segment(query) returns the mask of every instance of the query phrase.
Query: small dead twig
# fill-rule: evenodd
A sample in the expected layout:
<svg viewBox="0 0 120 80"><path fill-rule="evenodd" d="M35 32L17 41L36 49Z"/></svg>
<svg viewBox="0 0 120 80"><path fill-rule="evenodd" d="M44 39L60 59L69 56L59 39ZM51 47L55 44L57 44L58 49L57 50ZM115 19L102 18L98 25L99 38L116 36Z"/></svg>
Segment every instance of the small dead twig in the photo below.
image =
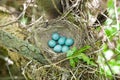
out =
<svg viewBox="0 0 120 80"><path fill-rule="evenodd" d="M22 68L22 72L23 76L27 79L27 76L25 75L25 71L27 68L32 62L32 60L30 61L26 64L24 68Z"/></svg>
<svg viewBox="0 0 120 80"><path fill-rule="evenodd" d="M39 22L43 17L42 15L41 17L36 20L30 24L25 26L27 27L25 28L28 28L33 25ZM43 23L43 22L42 21L42 23Z"/></svg>
<svg viewBox="0 0 120 80"><path fill-rule="evenodd" d="M42 66L35 70L37 71L41 69L46 68L54 67L61 71L69 72L70 71L59 66L57 66L53 63L49 65L46 65Z"/></svg>
<svg viewBox="0 0 120 80"><path fill-rule="evenodd" d="M14 80L14 78L11 72L8 64L6 64L6 66L7 68L11 79Z"/></svg>
<svg viewBox="0 0 120 80"><path fill-rule="evenodd" d="M114 5L115 13L117 24L117 30L120 30L119 25L118 15L117 8L116 3L117 5L117 0L114 0Z"/></svg>
<svg viewBox="0 0 120 80"><path fill-rule="evenodd" d="M65 18L73 9L74 8L78 5L79 5L79 4L81 0L77 0L75 4L74 4L70 7L69 7L68 11L64 13L62 17L59 19L61 20ZM67 3L67 5L68 5L68 4Z"/></svg>
<svg viewBox="0 0 120 80"><path fill-rule="evenodd" d="M61 11L58 9L57 5L56 5L54 0L51 0L54 7L59 14L62 15Z"/></svg>
<svg viewBox="0 0 120 80"><path fill-rule="evenodd" d="M72 75L71 80L72 80L73 77L75 80L77 80L77 78L76 78L74 73L73 73L71 69L70 72Z"/></svg>

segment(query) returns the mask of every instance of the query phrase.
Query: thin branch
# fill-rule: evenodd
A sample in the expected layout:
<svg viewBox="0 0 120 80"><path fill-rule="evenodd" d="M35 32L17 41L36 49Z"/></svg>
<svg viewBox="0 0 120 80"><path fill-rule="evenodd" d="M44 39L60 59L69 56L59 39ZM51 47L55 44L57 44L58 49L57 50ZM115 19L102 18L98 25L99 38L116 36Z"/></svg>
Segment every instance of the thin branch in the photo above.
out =
<svg viewBox="0 0 120 80"><path fill-rule="evenodd" d="M41 17L36 20L30 24L25 26L27 27L25 28L28 28L33 25L39 22L43 17L42 15Z"/></svg>
<svg viewBox="0 0 120 80"><path fill-rule="evenodd" d="M72 78L74 78L74 80L76 80L78 79L76 78L74 73L70 70L71 75L72 74L71 80L73 80Z"/></svg>
<svg viewBox="0 0 120 80"><path fill-rule="evenodd" d="M72 5L72 7L76 7L80 2L82 0L77 0L75 4Z"/></svg>
<svg viewBox="0 0 120 80"><path fill-rule="evenodd" d="M117 25L117 30L120 30L119 27L119 22L118 17L117 6L116 5L117 1L116 0L112 0L114 1L114 8L116 17Z"/></svg>
<svg viewBox="0 0 120 80"><path fill-rule="evenodd" d="M22 74L25 78L26 80L27 78L26 74L25 76L25 71L28 66L32 63L32 60L31 60L24 66L26 67L22 68Z"/></svg>
<svg viewBox="0 0 120 80"><path fill-rule="evenodd" d="M14 80L13 76L11 72L8 64L6 64L6 66L7 68L11 79Z"/></svg>
<svg viewBox="0 0 120 80"><path fill-rule="evenodd" d="M62 15L61 11L58 9L57 5L54 0L51 0L54 7L60 15Z"/></svg>
<svg viewBox="0 0 120 80"><path fill-rule="evenodd" d="M112 75L114 80L116 80L115 75L110 66L104 54L105 53L101 53L105 61L105 62L107 65Z"/></svg>

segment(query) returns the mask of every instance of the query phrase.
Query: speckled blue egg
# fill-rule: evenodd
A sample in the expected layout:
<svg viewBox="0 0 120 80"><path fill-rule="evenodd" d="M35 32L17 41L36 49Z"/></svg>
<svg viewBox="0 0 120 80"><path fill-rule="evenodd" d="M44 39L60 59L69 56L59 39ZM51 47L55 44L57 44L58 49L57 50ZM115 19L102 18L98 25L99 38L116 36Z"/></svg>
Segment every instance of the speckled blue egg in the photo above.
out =
<svg viewBox="0 0 120 80"><path fill-rule="evenodd" d="M72 46L74 44L74 40L71 38L67 38L65 42L65 45L68 46Z"/></svg>
<svg viewBox="0 0 120 80"><path fill-rule="evenodd" d="M54 50L54 52L60 53L62 50L62 46L60 45L56 45L53 50Z"/></svg>
<svg viewBox="0 0 120 80"><path fill-rule="evenodd" d="M65 53L70 49L68 46L63 46L62 48L62 52Z"/></svg>
<svg viewBox="0 0 120 80"><path fill-rule="evenodd" d="M55 33L52 34L52 39L57 41L60 37L60 35L59 34L55 32Z"/></svg>
<svg viewBox="0 0 120 80"><path fill-rule="evenodd" d="M63 45L65 44L66 38L65 36L61 36L58 41L58 44Z"/></svg>
<svg viewBox="0 0 120 80"><path fill-rule="evenodd" d="M48 42L48 46L51 48L55 47L56 45L56 41L52 40L49 40Z"/></svg>

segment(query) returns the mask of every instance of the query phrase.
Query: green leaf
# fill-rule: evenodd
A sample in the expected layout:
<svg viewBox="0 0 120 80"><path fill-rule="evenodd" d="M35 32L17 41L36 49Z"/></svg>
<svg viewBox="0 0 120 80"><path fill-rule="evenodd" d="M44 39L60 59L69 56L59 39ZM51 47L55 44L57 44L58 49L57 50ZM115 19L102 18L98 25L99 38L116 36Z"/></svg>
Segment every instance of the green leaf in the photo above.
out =
<svg viewBox="0 0 120 80"><path fill-rule="evenodd" d="M118 7L117 12L118 10L118 14L120 14L120 7Z"/></svg>
<svg viewBox="0 0 120 80"><path fill-rule="evenodd" d="M67 52L67 57L72 56L75 51L77 51L77 49L78 48L74 47L72 49Z"/></svg>
<svg viewBox="0 0 120 80"><path fill-rule="evenodd" d="M112 24L113 20L109 18L105 21L106 26L107 25L108 25Z"/></svg>
<svg viewBox="0 0 120 80"><path fill-rule="evenodd" d="M105 32L108 37L111 38L116 34L117 30L117 28L115 27L110 27L106 29Z"/></svg>
<svg viewBox="0 0 120 80"><path fill-rule="evenodd" d="M108 48L107 43L105 43L102 45L103 51L104 52L108 50Z"/></svg>
<svg viewBox="0 0 120 80"><path fill-rule="evenodd" d="M81 53L90 48L90 46L86 46L82 48L81 47L78 51L77 49L74 53L72 50L69 50L67 53L67 57L69 57L69 59L74 58L81 56Z"/></svg>
<svg viewBox="0 0 120 80"><path fill-rule="evenodd" d="M97 66L96 65L92 60L91 62L91 60L88 56L83 53L81 53L81 55L77 58L81 59L89 65Z"/></svg>
<svg viewBox="0 0 120 80"><path fill-rule="evenodd" d="M78 63L77 62L80 60L78 58L74 58L74 62Z"/></svg>
<svg viewBox="0 0 120 80"><path fill-rule="evenodd" d="M73 52L77 51L77 49L78 48L74 47L71 49Z"/></svg>
<svg viewBox="0 0 120 80"><path fill-rule="evenodd" d="M117 49L120 50L120 43L117 44Z"/></svg>
<svg viewBox="0 0 120 80"><path fill-rule="evenodd" d="M78 50L78 53L81 53L90 48L90 46L86 46L81 48Z"/></svg>
<svg viewBox="0 0 120 80"><path fill-rule="evenodd" d="M113 59L108 62L109 64L109 65L113 66L116 65L116 61Z"/></svg>
<svg viewBox="0 0 120 80"><path fill-rule="evenodd" d="M87 62L88 65L90 62L90 58L83 53L81 53L81 56L84 62Z"/></svg>
<svg viewBox="0 0 120 80"><path fill-rule="evenodd" d="M74 52L71 50L70 49L67 53L67 57L68 57L72 56Z"/></svg>
<svg viewBox="0 0 120 80"><path fill-rule="evenodd" d="M73 48L67 52L67 57L70 61L70 65L73 67L75 67L75 64L79 61L77 60L81 59L88 64L93 64L90 60L88 56L86 56L83 52L88 49L90 48L90 46L86 46L82 48L81 47L78 51L76 47Z"/></svg>
<svg viewBox="0 0 120 80"><path fill-rule="evenodd" d="M97 66L93 61L90 61L90 65Z"/></svg>
<svg viewBox="0 0 120 80"><path fill-rule="evenodd" d="M116 17L115 12L115 10L113 9L108 9L108 14L110 19L111 17L112 21L114 21Z"/></svg>
<svg viewBox="0 0 120 80"><path fill-rule="evenodd" d="M22 17L20 21L22 25L23 23L23 25L27 24L28 20L27 18L23 17Z"/></svg>
<svg viewBox="0 0 120 80"><path fill-rule="evenodd" d="M110 8L114 8L114 1L112 0L108 0L107 7Z"/></svg>
<svg viewBox="0 0 120 80"><path fill-rule="evenodd" d="M75 67L75 61L72 59L70 59L70 65L73 67Z"/></svg>
<svg viewBox="0 0 120 80"><path fill-rule="evenodd" d="M99 72L101 73L99 74L105 74L105 72L103 68L100 68Z"/></svg>
<svg viewBox="0 0 120 80"><path fill-rule="evenodd" d="M115 50L118 55L119 53L120 55L120 42L117 42L117 45ZM120 58L119 55L116 57L119 57L119 60Z"/></svg>

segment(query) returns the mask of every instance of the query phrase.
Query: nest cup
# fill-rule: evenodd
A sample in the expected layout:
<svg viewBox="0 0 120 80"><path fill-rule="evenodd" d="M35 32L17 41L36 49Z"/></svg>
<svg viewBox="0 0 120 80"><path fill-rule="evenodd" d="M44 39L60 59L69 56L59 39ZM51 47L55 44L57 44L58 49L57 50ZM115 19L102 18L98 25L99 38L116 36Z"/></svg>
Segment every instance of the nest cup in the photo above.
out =
<svg viewBox="0 0 120 80"><path fill-rule="evenodd" d="M59 21L54 21L42 24L43 25L38 25L40 26L38 30L37 28L36 35L36 37L38 41L36 42L40 44L37 45L40 47L41 51L44 51L50 54L58 55L60 54L56 53L50 48L49 47L47 43L49 42L47 41L53 39L51 37L54 32L56 32L60 34L62 36L66 36L68 38L73 38L74 39L74 43L70 48L74 47L72 46L79 48L81 45L82 40L81 42L82 34L81 36L82 33L80 32L82 32L79 27L74 24L71 23L71 22L63 20Z"/></svg>

